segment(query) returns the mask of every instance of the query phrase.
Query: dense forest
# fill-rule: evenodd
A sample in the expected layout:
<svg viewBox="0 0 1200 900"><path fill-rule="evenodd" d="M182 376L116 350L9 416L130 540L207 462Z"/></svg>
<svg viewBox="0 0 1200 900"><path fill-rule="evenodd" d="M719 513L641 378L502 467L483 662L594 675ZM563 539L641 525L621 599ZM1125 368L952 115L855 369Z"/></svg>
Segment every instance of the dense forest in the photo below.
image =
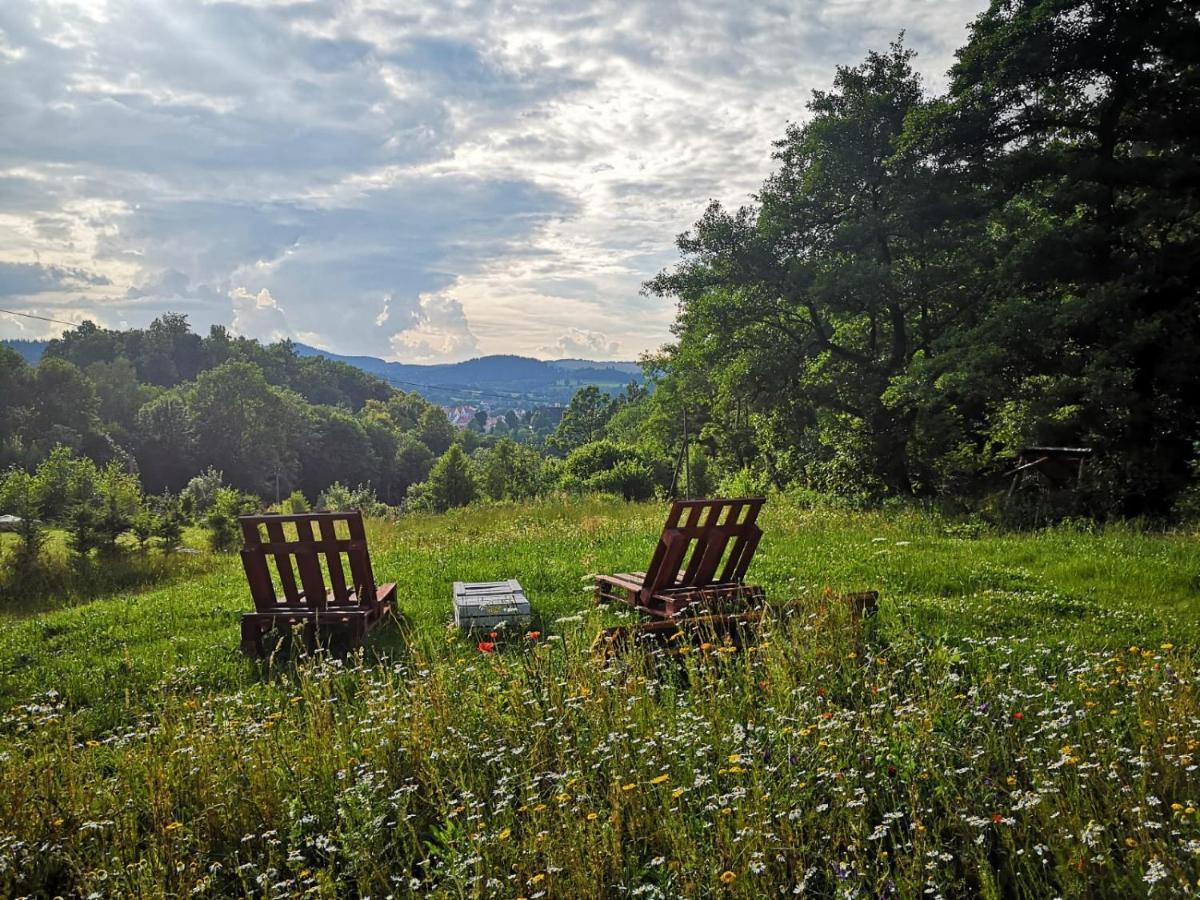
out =
<svg viewBox="0 0 1200 900"><path fill-rule="evenodd" d="M686 407L721 465L760 467L774 481L872 495L971 496L992 485L1024 445L1085 445L1097 450L1081 507L1093 513L1160 514L1196 501L1200 438L1200 145L1193 112L1200 107L1200 19L1194 4L1176 1L997 0L974 22L942 96L931 96L912 67L914 53L901 42L837 73L831 90L814 92L807 117L775 144L776 169L749 206L731 211L714 204L678 243L683 260L648 284L650 292L678 301L677 339L654 363L662 372L651 430L676 433Z"/></svg>
<svg viewBox="0 0 1200 900"><path fill-rule="evenodd" d="M490 454L505 460L519 455L541 462L538 454L521 445L541 445L559 420L538 410L507 410L485 435L482 415L467 429L454 429L443 409L349 365L313 355L300 355L289 341L264 346L215 326L205 338L193 333L185 317L167 313L144 330L109 331L87 322L48 344L37 366L29 366L17 351L0 347L0 464L30 471L65 454L136 474L146 491L179 493L202 471L217 470L226 486L275 502L297 491L313 500L336 483L366 487L382 503L397 505L431 473L437 459L455 445L479 464L482 483L495 484L482 469ZM595 388L580 397L608 397Z"/></svg>
<svg viewBox="0 0 1200 900"><path fill-rule="evenodd" d="M940 97L925 89L902 38L859 64L838 69L829 90L813 92L806 116L775 144L775 169L749 204L733 211L714 203L678 242L681 260L646 284L647 291L679 305L672 343L643 361L648 379L615 396L592 387L577 392L559 423L509 410L493 434L452 428L443 410L351 365L299 352L289 341L267 346L214 328L202 338L178 315L165 314L148 328L114 332L86 323L50 343L36 367L0 348L0 465L11 467L2 510L65 517L71 504L54 498L71 460L135 478L148 495L208 496L196 480L241 493L239 503L377 502L446 508L481 498L522 498L553 490L606 490L634 499L660 493L800 489L872 503L888 497L924 497L976 509L1004 490L1003 475L1027 445L1088 446L1096 457L1063 513L1171 517L1200 511L1200 139L1191 118L1200 106L1200 18L1188 2L995 1L975 22Z"/></svg>

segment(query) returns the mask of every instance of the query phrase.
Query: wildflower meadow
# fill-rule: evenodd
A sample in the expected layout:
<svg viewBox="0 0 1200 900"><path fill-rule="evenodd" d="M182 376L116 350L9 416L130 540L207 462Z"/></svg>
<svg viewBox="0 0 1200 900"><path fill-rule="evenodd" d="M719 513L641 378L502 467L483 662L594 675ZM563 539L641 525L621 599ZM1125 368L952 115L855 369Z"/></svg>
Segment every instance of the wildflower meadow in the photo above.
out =
<svg viewBox="0 0 1200 900"><path fill-rule="evenodd" d="M378 578L400 583L399 615L352 655L282 647L264 663L239 656L237 621L249 598L237 555L215 555L157 586L65 607L5 614L0 640L0 893L6 895L125 896L816 897L1031 897L1172 896L1200 891L1200 674L1196 653L1200 560L1196 534L1066 527L1003 535L917 511L855 512L811 508L777 497L763 511L764 540L750 573L773 602L760 630L745 645L680 641L599 664L590 646L599 628L632 617L592 603L588 574L644 568L662 520L663 506L592 498L489 507L370 523L369 537ZM451 581L519 577L535 609L529 630L467 636L449 626ZM879 615L857 622L838 598L845 591L879 590Z"/></svg>

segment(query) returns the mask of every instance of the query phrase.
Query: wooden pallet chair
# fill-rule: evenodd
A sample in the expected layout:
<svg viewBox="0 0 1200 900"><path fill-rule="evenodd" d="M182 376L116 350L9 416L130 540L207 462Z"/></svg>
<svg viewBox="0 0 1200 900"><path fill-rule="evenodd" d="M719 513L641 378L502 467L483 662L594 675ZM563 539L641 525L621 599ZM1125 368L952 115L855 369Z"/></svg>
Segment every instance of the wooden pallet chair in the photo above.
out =
<svg viewBox="0 0 1200 900"><path fill-rule="evenodd" d="M369 630L391 612L396 590L395 583L376 585L371 565L361 513L354 511L280 515L258 515L238 517L244 540L241 557L256 610L241 616L241 649L250 656L262 656L262 636L276 626L303 625L309 643L323 630L338 629L345 631L352 645L361 644ZM268 559L272 559L282 594L277 596Z"/></svg>
<svg viewBox="0 0 1200 900"><path fill-rule="evenodd" d="M687 610L721 611L740 610L763 600L762 587L743 583L746 573L762 535L756 521L765 498L739 498L674 501L647 571L596 576L595 598L597 602L623 602L648 615L660 618L672 618Z"/></svg>

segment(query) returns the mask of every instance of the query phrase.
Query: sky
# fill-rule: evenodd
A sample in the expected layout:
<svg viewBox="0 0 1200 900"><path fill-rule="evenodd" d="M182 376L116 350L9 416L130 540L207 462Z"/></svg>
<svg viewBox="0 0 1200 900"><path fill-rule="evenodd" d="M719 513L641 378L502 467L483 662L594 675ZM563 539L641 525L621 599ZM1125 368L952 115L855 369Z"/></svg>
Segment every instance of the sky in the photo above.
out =
<svg viewBox="0 0 1200 900"><path fill-rule="evenodd" d="M679 259L674 243L713 198L733 207L748 202L772 168L771 149L789 122L804 122L810 91L829 87L837 64L854 65L904 32L930 89L937 91L983 0L792 0L788 2L585 0L538 2L51 2L3 0L0 20L0 307L71 322L90 319L105 327L142 327L165 311L184 313L201 334L214 324L266 341L287 337L336 352L418 363L446 362L502 352L546 358L631 359L670 340L672 301L642 294L641 284ZM0 338L45 338L64 326L0 313Z"/></svg>

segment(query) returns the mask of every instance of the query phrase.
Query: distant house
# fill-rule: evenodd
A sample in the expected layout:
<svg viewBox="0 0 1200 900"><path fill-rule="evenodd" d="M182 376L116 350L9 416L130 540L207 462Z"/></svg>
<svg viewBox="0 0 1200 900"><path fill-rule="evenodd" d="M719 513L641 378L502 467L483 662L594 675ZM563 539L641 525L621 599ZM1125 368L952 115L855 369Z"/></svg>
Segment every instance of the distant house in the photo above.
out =
<svg viewBox="0 0 1200 900"><path fill-rule="evenodd" d="M455 427L462 428L466 428L473 420L478 408L470 406L464 405L463 406L443 407L450 421Z"/></svg>

